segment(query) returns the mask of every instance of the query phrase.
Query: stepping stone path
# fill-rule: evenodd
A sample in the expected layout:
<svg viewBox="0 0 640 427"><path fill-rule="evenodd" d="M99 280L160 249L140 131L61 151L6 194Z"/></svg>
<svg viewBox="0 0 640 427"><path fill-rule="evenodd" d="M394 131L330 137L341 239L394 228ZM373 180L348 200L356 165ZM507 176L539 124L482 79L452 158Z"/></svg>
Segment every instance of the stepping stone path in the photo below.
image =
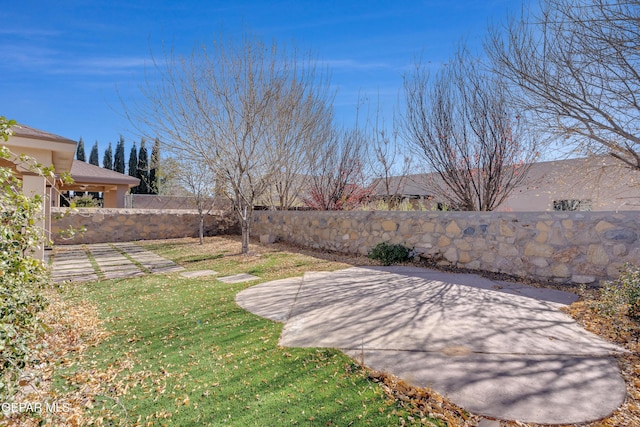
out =
<svg viewBox="0 0 640 427"><path fill-rule="evenodd" d="M78 282L84 282L102 279L122 278L139 276L150 273L169 273L180 272L181 277L194 278L211 276L219 274L212 270L186 271L184 267L180 266L169 260L145 249L134 243L106 243L102 244L64 246L57 246L53 252L45 254L52 267L52 278L54 283L60 283L65 281ZM237 274L220 278L218 280L228 284L241 283L259 279L259 277L249 274Z"/></svg>
<svg viewBox="0 0 640 427"><path fill-rule="evenodd" d="M52 278L54 283L59 283L65 281L73 281L80 282L96 280L99 278L91 262L87 256L86 251L80 246L74 246L72 247L65 247L65 250L62 250L51 256L53 261L52 268ZM46 258L45 262L50 261ZM48 251L45 255L49 255Z"/></svg>
<svg viewBox="0 0 640 427"><path fill-rule="evenodd" d="M224 283L229 284L241 283L245 282L259 279L259 277L249 274L243 273L241 274L237 274L235 275L222 277L218 278L218 280Z"/></svg>
<svg viewBox="0 0 640 427"><path fill-rule="evenodd" d="M219 274L215 271L211 270L200 270L196 271L187 271L180 273L180 276L188 278L193 278L210 276Z"/></svg>
<svg viewBox="0 0 640 427"><path fill-rule="evenodd" d="M56 247L52 254L47 254L52 266L52 278L54 283L60 283L65 281L82 282L97 280L102 278L106 279L132 277L139 276L149 273L170 273L186 270L172 261L155 254L133 243L117 243L109 244L104 244L61 246ZM90 259L94 258L95 266Z"/></svg>

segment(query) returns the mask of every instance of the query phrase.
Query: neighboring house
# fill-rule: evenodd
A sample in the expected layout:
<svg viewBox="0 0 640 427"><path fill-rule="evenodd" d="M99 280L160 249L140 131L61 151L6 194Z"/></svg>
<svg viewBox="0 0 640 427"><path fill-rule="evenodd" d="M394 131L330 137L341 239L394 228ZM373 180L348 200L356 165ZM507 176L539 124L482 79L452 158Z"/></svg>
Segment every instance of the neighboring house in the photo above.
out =
<svg viewBox="0 0 640 427"><path fill-rule="evenodd" d="M125 197L129 189L139 185L140 179L111 170L100 167L82 161L74 160L71 169L70 173L75 183L68 185L62 185L59 190L64 191L87 192L99 192L103 194L103 208L126 208Z"/></svg>
<svg viewBox="0 0 640 427"><path fill-rule="evenodd" d="M629 169L612 157L603 155L585 158L540 162L532 164L524 183L513 191L497 211L537 211L588 210L599 211L640 210L640 172ZM396 189L396 198L403 200L421 201L427 208L436 209L443 206L430 188L434 187L429 183L441 178L436 174L416 174L403 177L393 177L390 187ZM374 184L376 197L383 199L389 198L381 181L377 180Z"/></svg>
<svg viewBox="0 0 640 427"><path fill-rule="evenodd" d="M640 210L640 171L636 171L622 165L621 162L610 156L602 155L583 158L533 163L523 186L516 188L505 202L498 210L527 211L538 211L587 210L600 211Z"/></svg>

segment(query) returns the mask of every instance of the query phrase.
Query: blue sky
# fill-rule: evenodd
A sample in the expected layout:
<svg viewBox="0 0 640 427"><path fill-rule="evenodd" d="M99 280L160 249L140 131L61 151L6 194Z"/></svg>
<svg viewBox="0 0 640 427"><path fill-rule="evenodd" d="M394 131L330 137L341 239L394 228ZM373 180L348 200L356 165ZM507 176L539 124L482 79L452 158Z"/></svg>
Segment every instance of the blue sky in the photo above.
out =
<svg viewBox="0 0 640 427"><path fill-rule="evenodd" d="M101 159L108 142L115 143L121 133L129 144L138 138L125 118L118 92L126 104L134 101L152 54L160 55L163 43L186 55L195 47L210 43L219 32L234 35L243 24L265 40L295 45L313 51L316 57L329 66L337 94L335 104L337 114L346 125L354 118L359 98L379 99L389 122L402 84L402 76L418 55L435 66L447 61L460 41L464 39L473 47L479 47L489 22L503 22L508 8L516 8L521 1L505 0L294 1L290 0L264 2L255 0L225 1L178 1L156 0L132 1L109 0L77 1L22 1L5 2L2 8L2 23L0 27L0 114L24 124L75 140L83 137L87 152L95 141L99 142Z"/></svg>

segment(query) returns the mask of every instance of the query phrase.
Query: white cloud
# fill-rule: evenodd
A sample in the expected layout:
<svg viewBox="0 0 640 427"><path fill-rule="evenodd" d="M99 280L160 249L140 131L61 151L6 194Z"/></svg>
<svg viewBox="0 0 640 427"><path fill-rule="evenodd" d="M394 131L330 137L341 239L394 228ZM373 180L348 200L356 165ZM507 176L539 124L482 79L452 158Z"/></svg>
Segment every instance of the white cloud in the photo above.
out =
<svg viewBox="0 0 640 427"><path fill-rule="evenodd" d="M20 43L9 45L0 45L3 55L3 60L0 64L0 68L10 69L14 72L35 72L46 74L93 75L99 75L130 72L136 70L142 70L149 59L135 56L107 56L85 57L75 55L64 51L31 44Z"/></svg>
<svg viewBox="0 0 640 427"><path fill-rule="evenodd" d="M147 58L134 57L128 56L110 56L108 57L75 58L68 60L60 61L53 65L48 71L53 74L99 75L129 72L139 69L143 69L148 60Z"/></svg>
<svg viewBox="0 0 640 427"><path fill-rule="evenodd" d="M63 33L57 30L51 30L28 28L0 28L0 35L19 37L27 39L37 38L44 37L54 37Z"/></svg>
<svg viewBox="0 0 640 427"><path fill-rule="evenodd" d="M361 62L349 59L335 59L333 60L323 60L322 64L327 66L333 70L365 70L372 69L393 68L388 64L380 62Z"/></svg>

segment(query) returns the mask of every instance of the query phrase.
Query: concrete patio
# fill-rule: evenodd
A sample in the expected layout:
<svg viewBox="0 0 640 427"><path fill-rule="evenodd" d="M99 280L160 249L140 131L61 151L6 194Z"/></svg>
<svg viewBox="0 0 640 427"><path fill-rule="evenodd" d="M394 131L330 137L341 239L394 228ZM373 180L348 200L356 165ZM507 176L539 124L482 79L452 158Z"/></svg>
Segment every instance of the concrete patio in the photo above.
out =
<svg viewBox="0 0 640 427"><path fill-rule="evenodd" d="M251 312L285 323L279 344L294 347L336 347L371 368L392 373L417 386L431 387L467 410L487 418L546 424L563 424L587 422L608 416L625 400L626 388L614 356L627 351L586 331L559 309L577 299L574 294L504 282L496 282L476 275L446 273L411 267L353 268L338 271L306 273L304 277L261 284L240 292L236 298L238 304Z"/></svg>

